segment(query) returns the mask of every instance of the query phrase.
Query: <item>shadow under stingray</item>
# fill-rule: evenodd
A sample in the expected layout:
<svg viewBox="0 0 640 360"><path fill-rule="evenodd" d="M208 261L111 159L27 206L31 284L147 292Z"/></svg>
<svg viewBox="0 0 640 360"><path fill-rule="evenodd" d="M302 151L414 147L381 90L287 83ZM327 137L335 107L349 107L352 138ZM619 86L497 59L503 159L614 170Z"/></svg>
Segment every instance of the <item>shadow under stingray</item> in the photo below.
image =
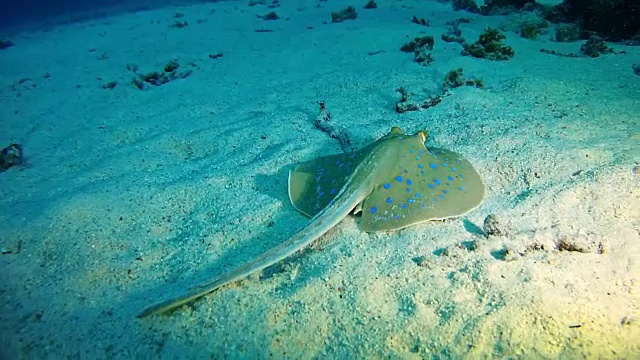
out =
<svg viewBox="0 0 640 360"><path fill-rule="evenodd" d="M289 167L284 167L275 175L257 175L254 180L254 189L283 203L288 210L276 213L271 221L266 222L264 227L255 229L252 233L251 239L246 239L236 246L223 252L212 264L193 271L194 276L185 276L178 273L169 281L157 284L154 288L140 291L142 293L132 296L148 306L180 295L191 289L209 281L213 278L253 259L285 241L308 223L310 219L296 210L290 203L286 189ZM218 292L234 286L244 281L266 281L287 270L288 265L296 262L310 251L315 251L308 247L291 256L258 272L254 275L224 286L205 296L214 296ZM300 278L312 278L319 277L330 268L332 264L314 265L298 274ZM277 291L285 296L289 296L296 292L303 285L291 287L289 282ZM172 242L188 236L183 232L178 231L178 235L174 238L165 241ZM184 306L190 307L202 299L197 299ZM168 315L185 307L180 307L166 313ZM288 291L281 292L286 287Z"/></svg>

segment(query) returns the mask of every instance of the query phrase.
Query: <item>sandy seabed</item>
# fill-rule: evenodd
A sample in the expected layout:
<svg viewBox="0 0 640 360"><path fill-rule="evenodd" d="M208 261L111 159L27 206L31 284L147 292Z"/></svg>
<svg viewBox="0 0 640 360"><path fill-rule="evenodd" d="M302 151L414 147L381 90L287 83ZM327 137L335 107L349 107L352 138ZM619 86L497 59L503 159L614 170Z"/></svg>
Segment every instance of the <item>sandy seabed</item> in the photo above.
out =
<svg viewBox="0 0 640 360"><path fill-rule="evenodd" d="M485 17L451 10L450 4L425 1L381 1L377 10L358 9L358 19L330 24L330 14L351 2L285 1L275 10L282 19L268 22L258 17L273 9L240 2L222 2L133 13L13 35L14 47L0 51L0 145L23 144L27 163L0 174L1 353L4 358L440 358L588 358L627 359L640 357L639 281L640 227L640 79L630 68L640 61L640 48L611 44L617 53L594 58L564 58L541 53L540 48L577 53L581 43L553 43L551 29L536 40L524 39L509 30L510 16ZM487 185L484 204L462 218L419 224L396 232L368 234L359 230L353 217L349 217L300 254L243 281L228 286L167 315L136 319L145 306L171 297L286 240L309 221L292 207L287 196L287 173L296 163L341 151L339 143L314 127L319 101L325 101L335 126L345 128L356 149L376 140L396 124L409 132L427 128L431 136L426 144L460 152L473 163ZM440 41L447 22L463 16L473 20L460 26L466 39L473 42L487 26L502 27L516 54L511 60L497 62L460 55L461 44ZM400 85L418 97L439 93L446 72L462 67L465 75L483 78L484 88L452 88L439 105L421 112L395 113ZM142 91L130 83L135 74L161 70L172 59L191 75ZM398 48L414 36L434 35L433 63L423 67ZM480 231L487 215L494 214L500 234L486 236ZM428 28L410 22L412 15L429 19ZM188 21L188 27L173 27L176 21Z"/></svg>

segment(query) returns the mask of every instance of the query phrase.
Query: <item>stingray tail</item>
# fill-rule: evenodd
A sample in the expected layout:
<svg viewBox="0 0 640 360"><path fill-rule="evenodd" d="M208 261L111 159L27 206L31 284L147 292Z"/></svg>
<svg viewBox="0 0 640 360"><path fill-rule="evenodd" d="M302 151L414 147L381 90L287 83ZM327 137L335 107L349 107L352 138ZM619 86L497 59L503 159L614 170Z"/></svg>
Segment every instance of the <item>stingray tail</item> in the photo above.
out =
<svg viewBox="0 0 640 360"><path fill-rule="evenodd" d="M167 312L204 296L229 283L242 279L255 272L259 271L280 261L311 243L341 221L364 197L361 191L346 190L350 186L345 186L333 203L328 206L311 220L309 224L285 242L264 253L255 259L217 277L210 281L195 288L191 291L181 296L150 306L136 316L142 318Z"/></svg>

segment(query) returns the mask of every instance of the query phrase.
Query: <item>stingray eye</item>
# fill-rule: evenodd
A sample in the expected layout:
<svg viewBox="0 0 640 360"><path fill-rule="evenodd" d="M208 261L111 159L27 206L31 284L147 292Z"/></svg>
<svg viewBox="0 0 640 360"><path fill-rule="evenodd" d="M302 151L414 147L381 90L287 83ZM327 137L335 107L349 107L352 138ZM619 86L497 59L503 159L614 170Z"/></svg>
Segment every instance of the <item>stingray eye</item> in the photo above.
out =
<svg viewBox="0 0 640 360"><path fill-rule="evenodd" d="M404 134L404 131L400 128L396 126L393 126L390 131L391 134L396 134L400 135Z"/></svg>

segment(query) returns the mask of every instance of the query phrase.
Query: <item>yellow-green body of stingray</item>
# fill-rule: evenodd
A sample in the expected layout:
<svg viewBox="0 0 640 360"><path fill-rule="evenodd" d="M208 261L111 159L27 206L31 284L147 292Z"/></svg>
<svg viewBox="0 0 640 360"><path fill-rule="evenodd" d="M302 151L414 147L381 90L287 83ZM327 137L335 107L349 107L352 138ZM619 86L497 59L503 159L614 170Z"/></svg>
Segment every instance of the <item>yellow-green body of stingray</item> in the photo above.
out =
<svg viewBox="0 0 640 360"><path fill-rule="evenodd" d="M355 212L363 212L358 224L361 229L368 232L400 229L419 222L460 216L472 210L482 202L485 188L480 177L471 164L459 154L448 150L435 148L427 149L424 143L427 135L427 131L420 131L413 135L405 135L400 128L394 127L387 135L376 142L356 152L323 157L301 164L289 174L289 193L292 204L300 211L308 216L313 217L332 202L349 181L355 184L368 184L371 188L363 189L366 193L364 200L354 208ZM376 181L365 181L373 177Z"/></svg>

